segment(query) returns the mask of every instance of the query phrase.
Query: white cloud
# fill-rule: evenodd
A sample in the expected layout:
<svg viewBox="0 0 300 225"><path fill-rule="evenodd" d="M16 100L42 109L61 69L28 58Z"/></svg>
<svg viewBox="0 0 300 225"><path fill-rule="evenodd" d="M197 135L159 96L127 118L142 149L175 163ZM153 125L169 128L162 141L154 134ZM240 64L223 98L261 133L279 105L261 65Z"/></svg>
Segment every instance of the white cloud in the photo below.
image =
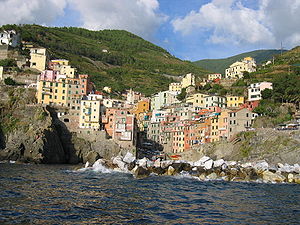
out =
<svg viewBox="0 0 300 225"><path fill-rule="evenodd" d="M179 32L185 35L189 35L196 31L210 32L210 37L206 40L214 44L222 43L247 44L251 44L255 45L259 44L267 46L277 46L282 40L288 48L300 44L300 28L299 24L300 18L300 0L260 0L258 3L258 9L253 9L245 7L240 0L214 0L211 2L201 6L198 11L192 11L183 18L177 18L172 21L172 24L175 32Z"/></svg>
<svg viewBox="0 0 300 225"><path fill-rule="evenodd" d="M109 29L123 29L134 33L148 39L151 39L153 34L162 22L166 20L166 16L158 14L159 4L158 0L0 0L0 25L7 24L18 24L33 23L47 25L52 25L59 17L64 15L66 8L68 7L74 10L78 13L78 17L81 22L81 26L92 30Z"/></svg>
<svg viewBox="0 0 300 225"><path fill-rule="evenodd" d="M145 38L150 39L154 32L158 27L165 19L166 16L160 15L156 12L159 7L159 2L156 0L115 0L111 1L105 0L88 0L84 1L80 0L68 0L71 5L80 13L80 17L83 24L83 27L94 30L107 29L123 29L132 32Z"/></svg>
<svg viewBox="0 0 300 225"><path fill-rule="evenodd" d="M59 16L64 15L64 9L66 5L66 0L24 0L0 0L0 25L7 24L20 24L31 23L44 24L48 24L52 22Z"/></svg>

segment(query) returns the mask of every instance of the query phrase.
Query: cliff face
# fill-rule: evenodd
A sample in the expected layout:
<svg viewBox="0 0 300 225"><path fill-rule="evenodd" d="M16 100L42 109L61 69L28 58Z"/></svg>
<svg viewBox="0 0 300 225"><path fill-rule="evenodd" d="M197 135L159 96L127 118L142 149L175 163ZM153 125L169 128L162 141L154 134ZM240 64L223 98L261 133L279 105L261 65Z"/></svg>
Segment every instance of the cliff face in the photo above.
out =
<svg viewBox="0 0 300 225"><path fill-rule="evenodd" d="M87 161L91 163L100 158L109 159L122 153L126 150L120 148L114 141L106 139L104 131L100 135L93 139L75 134L68 131L64 124L52 116L48 108L35 104L34 90L18 88L11 88L0 86L0 160L11 160L24 162L43 163L68 163L72 164L83 163Z"/></svg>
<svg viewBox="0 0 300 225"><path fill-rule="evenodd" d="M269 128L257 129L253 131L244 132L240 133L234 141L228 143L226 142L218 142L205 145L194 151L183 154L184 159L196 161L205 155L214 159L218 159L222 158L229 161L231 160L244 162L265 160L272 164L281 163L295 164L300 162L300 131L279 131Z"/></svg>

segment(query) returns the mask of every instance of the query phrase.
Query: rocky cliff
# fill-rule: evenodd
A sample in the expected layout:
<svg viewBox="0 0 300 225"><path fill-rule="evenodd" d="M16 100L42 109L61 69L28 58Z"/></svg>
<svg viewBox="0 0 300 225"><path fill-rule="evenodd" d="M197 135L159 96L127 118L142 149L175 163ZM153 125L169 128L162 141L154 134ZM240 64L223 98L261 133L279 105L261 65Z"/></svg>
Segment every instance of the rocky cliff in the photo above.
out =
<svg viewBox="0 0 300 225"><path fill-rule="evenodd" d="M66 127L50 113L52 109L35 104L35 91L30 89L8 87L0 86L0 160L9 160L25 162L42 163L68 163L73 164L89 162L91 163L100 158L104 158L109 159L114 156L124 153L126 150L119 147L114 141L106 139L105 134L100 135L93 140L86 138L75 133L70 133Z"/></svg>
<svg viewBox="0 0 300 225"><path fill-rule="evenodd" d="M206 155L214 159L221 159L245 162L263 160L265 160L272 164L281 163L294 164L300 162L300 131L280 131L269 128L264 128L240 133L232 142L218 142L205 145L193 151L183 154L183 159L195 161Z"/></svg>

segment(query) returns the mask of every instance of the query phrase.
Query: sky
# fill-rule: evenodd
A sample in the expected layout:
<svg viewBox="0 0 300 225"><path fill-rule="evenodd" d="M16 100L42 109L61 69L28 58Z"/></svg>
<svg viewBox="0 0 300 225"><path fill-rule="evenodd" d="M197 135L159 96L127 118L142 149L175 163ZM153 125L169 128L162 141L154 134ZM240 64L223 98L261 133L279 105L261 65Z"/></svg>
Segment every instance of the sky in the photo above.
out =
<svg viewBox="0 0 300 225"><path fill-rule="evenodd" d="M81 27L93 30L114 29L126 30L140 36L145 39L168 50L171 54L181 59L193 61L209 58L222 58L257 49L279 49L282 44L285 49L290 49L300 44L300 0L0 0L0 25L7 24L39 24L47 26L72 26Z"/></svg>

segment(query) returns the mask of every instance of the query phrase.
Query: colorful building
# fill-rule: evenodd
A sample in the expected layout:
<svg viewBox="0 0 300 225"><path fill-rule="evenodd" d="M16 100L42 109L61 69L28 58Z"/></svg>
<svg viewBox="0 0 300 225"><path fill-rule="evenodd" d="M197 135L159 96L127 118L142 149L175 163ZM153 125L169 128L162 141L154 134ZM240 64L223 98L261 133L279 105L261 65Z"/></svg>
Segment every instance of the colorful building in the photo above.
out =
<svg viewBox="0 0 300 225"><path fill-rule="evenodd" d="M237 78L239 79L243 78L243 72L247 71L247 72L251 73L256 71L256 63L254 59L250 57L245 57L242 61L238 61L232 64L231 64L229 68L225 70L225 77L228 79L233 79Z"/></svg>
<svg viewBox="0 0 300 225"><path fill-rule="evenodd" d="M101 101L97 100L92 100L91 98L87 97L81 100L80 114L79 121L79 128L91 129L96 130L100 130L101 126Z"/></svg>
<svg viewBox="0 0 300 225"><path fill-rule="evenodd" d="M230 108L238 108L242 105L244 104L244 97L242 96L226 96L227 103L227 107Z"/></svg>
<svg viewBox="0 0 300 225"><path fill-rule="evenodd" d="M260 100L262 99L261 92L266 89L273 89L272 84L271 82L259 82L261 83L257 83L251 84L248 88L248 101L255 101Z"/></svg>
<svg viewBox="0 0 300 225"><path fill-rule="evenodd" d="M192 103L194 107L202 107L204 108L206 106L205 101L205 97L209 97L208 96L207 94L197 93L192 95L191 95L186 98L186 102L188 103Z"/></svg>
<svg viewBox="0 0 300 225"><path fill-rule="evenodd" d="M187 74L182 78L181 85L182 88L187 88L189 86L195 86L195 76L193 74L189 73L190 74Z"/></svg>
<svg viewBox="0 0 300 225"><path fill-rule="evenodd" d="M214 81L216 79L222 79L222 74L216 73L214 74L208 74L208 80L210 81Z"/></svg>
<svg viewBox="0 0 300 225"><path fill-rule="evenodd" d="M177 92L180 93L182 89L182 87L181 83L172 83L170 84L169 85L169 91L173 92Z"/></svg>
<svg viewBox="0 0 300 225"><path fill-rule="evenodd" d="M30 68L36 69L36 70L40 71L40 72L45 70L46 66L46 59L47 61L46 53L46 49L44 48L30 48Z"/></svg>

